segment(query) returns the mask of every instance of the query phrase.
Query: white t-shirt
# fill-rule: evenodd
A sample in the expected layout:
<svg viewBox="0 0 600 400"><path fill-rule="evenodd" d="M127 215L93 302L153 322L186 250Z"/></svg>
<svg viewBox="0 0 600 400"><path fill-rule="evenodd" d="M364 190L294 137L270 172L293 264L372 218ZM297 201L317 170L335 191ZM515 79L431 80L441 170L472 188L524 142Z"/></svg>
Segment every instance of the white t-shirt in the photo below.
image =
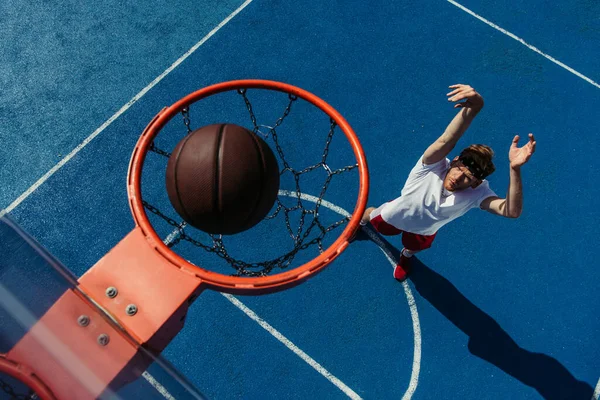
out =
<svg viewBox="0 0 600 400"><path fill-rule="evenodd" d="M443 186L443 181L450 166L450 160L446 158L434 164L424 165L421 157L411 172L401 192L401 196L379 207L376 214L380 214L384 221L401 230L423 235L433 235L444 225L464 214L472 208L479 207L482 201L488 197L497 195L489 188L489 184L486 179L475 189L470 187L463 190L452 192L447 191Z"/></svg>

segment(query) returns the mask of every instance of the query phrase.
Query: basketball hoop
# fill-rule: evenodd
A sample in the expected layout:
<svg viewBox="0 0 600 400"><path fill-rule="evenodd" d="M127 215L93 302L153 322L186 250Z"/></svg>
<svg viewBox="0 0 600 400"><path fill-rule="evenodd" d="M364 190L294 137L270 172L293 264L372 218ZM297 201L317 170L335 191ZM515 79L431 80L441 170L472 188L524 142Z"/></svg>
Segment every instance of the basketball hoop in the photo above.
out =
<svg viewBox="0 0 600 400"><path fill-rule="evenodd" d="M346 120L331 106L315 95L291 85L267 80L239 80L216 84L197 91L183 98L171 106L164 109L151 121L142 134L136 146L131 159L128 174L128 193L130 205L136 225L140 228L148 243L163 257L175 266L196 276L206 285L221 291L234 293L257 294L282 290L300 283L321 270L334 260L348 245L350 239L359 228L359 223L366 206L368 191L368 173L366 159L358 138ZM223 92L237 92L243 97L253 125L254 132L265 136L274 135L276 151L283 159L283 152L276 139L276 130L290 112L291 105L298 99L302 99L316 107L330 118L331 122L323 159L327 156L334 129L339 126L353 150L356 165L333 171L324 161L302 171L294 172L300 174L317 167L326 169L328 176L327 184L333 175L358 167L359 188L355 207L351 217L325 228L319 224L313 231L330 231L348 221L346 227L329 247L322 249L321 237L312 240L310 244L317 244L321 251L319 255L300 266L272 275L266 275L264 271L253 275L246 266L256 266L232 260L238 271L233 276L215 272L186 260L174 251L170 244L165 244L156 232L147 215L147 210L162 217L176 230L186 225L164 216L142 198L142 171L148 152L153 151L168 157L169 152L159 149L154 143L155 139L168 122L181 113L188 133L191 131L189 113L190 107L201 100ZM248 91L258 89L284 93L289 96L289 103L283 114L274 124L268 125L259 124L247 95ZM210 251L227 255L225 251L218 247L220 239L213 239L217 244L217 248L196 243L196 245ZM298 248L281 258L285 267L288 260L294 257ZM326 187L325 185L317 201L316 210L313 214L317 214ZM292 168L284 160L283 170ZM306 232L304 237L294 237L298 243L306 237ZM283 204L279 203L275 215L280 211ZM294 236L293 229L287 229ZM271 272L272 266L266 271Z"/></svg>

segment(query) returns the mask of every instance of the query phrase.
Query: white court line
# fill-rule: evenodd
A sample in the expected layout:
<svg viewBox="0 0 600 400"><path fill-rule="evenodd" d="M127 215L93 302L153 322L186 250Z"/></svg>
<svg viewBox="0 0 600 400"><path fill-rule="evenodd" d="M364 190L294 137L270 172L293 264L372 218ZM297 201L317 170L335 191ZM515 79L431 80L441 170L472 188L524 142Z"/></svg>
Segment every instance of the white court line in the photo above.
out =
<svg viewBox="0 0 600 400"><path fill-rule="evenodd" d="M244 304L232 295L221 293L227 299L250 318L256 322L263 328L314 369L337 387L349 397L355 400L363 399L355 392L321 365L315 360L309 356L267 322L261 318ZM329 208L345 217L350 215L347 211L323 199L321 205ZM171 232L163 242L167 244L180 234L180 230L176 229ZM278 194L283 196L296 197L296 192L293 191L279 190ZM308 201L317 202L318 198L310 195L301 194L301 198Z"/></svg>
<svg viewBox="0 0 600 400"><path fill-rule="evenodd" d="M146 371L145 370L142 374L143 378L161 394L165 399L170 400L176 400L165 387L160 384L153 376Z"/></svg>
<svg viewBox="0 0 600 400"><path fill-rule="evenodd" d="M559 61L526 42L522 39L484 18L458 3L452 0L446 0L450 3L471 15L490 26L515 40L519 42L527 47L531 50L539 54L561 67L598 88L600 88L600 84L596 82L589 78L563 63Z"/></svg>
<svg viewBox="0 0 600 400"><path fill-rule="evenodd" d="M419 318L414 297L407 281L402 282L405 294L407 298L413 324L414 342L413 364L412 369L409 386L402 400L407 400L411 399L417 387L420 370L421 354L421 335ZM377 235L369 229L363 229L373 241L377 244L388 260L393 268L397 265L398 261L394 257L387 249L385 245ZM342 208L323 199L321 205L330 209L345 217L352 215ZM306 194L301 194L300 197L304 200L312 201L316 203L319 199L314 196ZM280 190L278 195L283 195L291 197L296 197L296 192L292 191Z"/></svg>
<svg viewBox="0 0 600 400"><path fill-rule="evenodd" d="M300 349L274 328L232 295L222 293L228 300L261 326L282 343L352 399L361 399L360 396ZM421 356L421 335L419 318L415 300L409 285L406 281L402 283L409 307L413 326L414 343L413 362L409 386L401 400L410 400L412 397L417 387L420 370ZM367 233L382 251L390 263L394 268L397 263L393 256L386 248L382 241L372 232L366 230ZM326 200L322 200L321 205L345 217L349 217L352 215L342 208ZM302 193L300 195L301 199L317 203L318 197ZM296 191L279 190L278 194L283 196L296 197ZM170 236L179 231L175 230Z"/></svg>
<svg viewBox="0 0 600 400"><path fill-rule="evenodd" d="M420 371L421 353L421 335L419 317L414 297L407 281L402 282L406 298L410 309L413 326L414 340L414 344L413 363L409 387L403 397L403 400L408 400L412 398L418 384L418 379ZM362 230L367 233L371 240L377 244L388 260L393 268L398 264L398 262L377 235L371 229L366 228ZM330 209L345 217L352 216L346 210L323 199L321 205ZM312 201L316 203L319 199L314 196L306 194L301 194L300 197L304 200ZM278 195L285 195L291 197L296 197L296 192L292 191L280 190Z"/></svg>
<svg viewBox="0 0 600 400"><path fill-rule="evenodd" d="M313 368L337 387L349 397L352 399L359 400L361 397L316 361L299 348L293 343L268 323L260 317L245 305L233 296L225 293L220 293L239 309L245 313L249 317L256 322L263 328Z"/></svg>
<svg viewBox="0 0 600 400"><path fill-rule="evenodd" d="M350 397L354 399L360 399L360 396L300 349L274 328L232 295L221 293L226 298L267 331L341 390ZM412 320L414 340L413 362L409 386L401 400L410 400L417 388L420 371L421 355L421 335L419 318L415 300L409 285L406 281L402 283L408 303ZM392 266L392 269L397 263L393 255L389 252L384 244L374 233L369 230L365 230L366 232L382 251ZM321 205L345 217L352 216L346 210L326 200L322 200ZM302 193L301 192L300 199L317 203L318 197ZM297 195L296 191L279 190L278 195L286 196L295 198ZM176 229L164 240L165 244L180 232Z"/></svg>
<svg viewBox="0 0 600 400"><path fill-rule="evenodd" d="M0 210L0 218L13 210L34 192L40 186L45 182L60 169L97 136L102 132L146 94L150 90L155 86L184 61L217 32L248 5L254 0L247 0L185 53L161 74L131 99L106 121L81 143L23 193L5 209ZM160 393L167 399L174 399L169 392L148 373L144 372L143 377Z"/></svg>
<svg viewBox="0 0 600 400"><path fill-rule="evenodd" d="M446 0L450 3L471 15L495 29L501 32L524 45L533 51L539 54L561 67L598 88L600 88L600 84L596 82L556 59L529 44L522 39L477 14L453 0ZM592 400L599 400L600 396L600 378L593 394Z"/></svg>
<svg viewBox="0 0 600 400"><path fill-rule="evenodd" d="M345 217L349 217L352 215L344 209L334 204L323 199L321 202L321 206L328 208L333 211ZM319 199L318 197L310 195L304 193L300 193L300 198L304 200L310 201L316 204ZM295 198L297 195L297 191L279 190L277 195L281 195Z"/></svg>
<svg viewBox="0 0 600 400"><path fill-rule="evenodd" d="M28 197L39 187L70 160L90 142L139 100L151 89L155 86L217 32L248 5L254 0L246 0L243 4L234 11L203 38L192 47L161 74L131 99L81 143L23 193L5 209L0 211L0 217L10 212Z"/></svg>
<svg viewBox="0 0 600 400"><path fill-rule="evenodd" d="M403 281L402 283L405 294L407 298L413 324L414 340L413 366L408 389L402 398L402 400L410 400L412 397L417 387L420 370L421 354L421 335L419 318L415 300L407 281ZM391 264L393 269L398 264L398 260L396 260L384 243L377 235L377 234L367 227L362 230L375 242Z"/></svg>

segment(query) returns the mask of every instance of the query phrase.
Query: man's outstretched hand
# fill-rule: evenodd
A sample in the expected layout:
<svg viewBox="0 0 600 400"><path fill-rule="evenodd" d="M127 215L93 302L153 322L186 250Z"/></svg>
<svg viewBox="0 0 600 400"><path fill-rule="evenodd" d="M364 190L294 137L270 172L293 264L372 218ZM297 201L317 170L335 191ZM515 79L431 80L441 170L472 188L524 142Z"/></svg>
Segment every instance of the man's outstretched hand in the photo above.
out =
<svg viewBox="0 0 600 400"><path fill-rule="evenodd" d="M513 140L509 152L509 159L511 168L519 168L527 162L535 151L536 142L534 138L533 134L529 133L529 142L523 146L519 148L517 145L519 140L519 135L516 135Z"/></svg>
<svg viewBox="0 0 600 400"><path fill-rule="evenodd" d="M448 87L454 90L447 94L448 97L448 101L455 102L454 108L470 108L478 111L482 109L484 105L483 97L469 85L459 84L455 84ZM458 102L462 100L466 100L463 102Z"/></svg>

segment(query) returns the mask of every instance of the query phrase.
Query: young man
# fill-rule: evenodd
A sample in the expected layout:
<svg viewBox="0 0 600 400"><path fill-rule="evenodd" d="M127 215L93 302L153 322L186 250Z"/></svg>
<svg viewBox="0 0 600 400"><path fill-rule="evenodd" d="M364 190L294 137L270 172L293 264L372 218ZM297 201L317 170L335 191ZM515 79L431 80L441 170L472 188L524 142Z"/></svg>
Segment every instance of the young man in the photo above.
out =
<svg viewBox="0 0 600 400"><path fill-rule="evenodd" d="M526 163L534 152L536 143L532 134L529 134L529 142L520 149L517 145L520 136L514 136L508 155L510 163L509 175L510 179L509 187L505 198L498 197L489 187L486 177L494 172L495 168L492 162L493 152L490 147L483 145L470 145L451 161L446 158L484 105L483 99L471 86L459 84L449 87L454 90L447 94L449 101L456 103L454 107L460 109L441 136L427 149L410 173L399 197L378 207L369 207L362 216L361 225L365 225L370 222L374 229L385 235L396 235L402 233L403 248L399 264L394 268L394 277L400 281L405 280L410 269L410 258L416 253L430 247L438 230L447 223L461 216L472 208L478 207L493 214L510 218L517 218L521 215L523 199L520 168Z"/></svg>

